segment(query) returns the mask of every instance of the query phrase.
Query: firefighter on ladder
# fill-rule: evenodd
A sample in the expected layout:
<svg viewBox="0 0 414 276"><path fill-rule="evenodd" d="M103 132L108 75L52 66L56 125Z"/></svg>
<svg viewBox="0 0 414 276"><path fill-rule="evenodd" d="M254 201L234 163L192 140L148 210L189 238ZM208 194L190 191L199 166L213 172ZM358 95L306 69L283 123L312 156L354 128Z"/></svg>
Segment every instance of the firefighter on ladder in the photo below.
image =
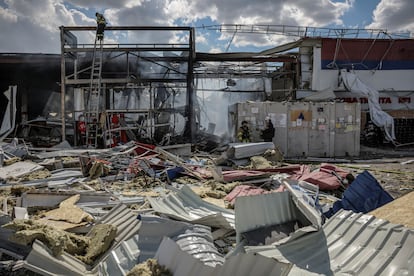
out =
<svg viewBox="0 0 414 276"><path fill-rule="evenodd" d="M103 15L97 12L96 12L95 16L96 14L97 27L97 31L96 36L98 40L103 40L104 36L104 30L106 25L106 21Z"/></svg>

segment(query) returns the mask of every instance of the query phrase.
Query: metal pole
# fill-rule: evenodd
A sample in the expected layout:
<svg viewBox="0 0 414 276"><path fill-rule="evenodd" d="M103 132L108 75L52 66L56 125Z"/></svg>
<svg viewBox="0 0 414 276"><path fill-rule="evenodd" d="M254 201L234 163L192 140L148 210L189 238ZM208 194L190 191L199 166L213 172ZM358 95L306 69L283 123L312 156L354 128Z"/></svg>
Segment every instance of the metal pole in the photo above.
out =
<svg viewBox="0 0 414 276"><path fill-rule="evenodd" d="M66 128L65 123L66 125L65 118L65 90L65 77L66 73L65 69L65 65L64 44L64 27L62 26L60 27L61 51L61 113L62 133L62 141L66 140Z"/></svg>
<svg viewBox="0 0 414 276"><path fill-rule="evenodd" d="M191 28L190 32L189 33L189 54L188 61L187 84L187 102L189 125L189 129L191 142L194 142L195 134L195 124L194 99L194 89L193 85L194 85L193 62L195 57L194 55L195 51L194 42L194 28Z"/></svg>

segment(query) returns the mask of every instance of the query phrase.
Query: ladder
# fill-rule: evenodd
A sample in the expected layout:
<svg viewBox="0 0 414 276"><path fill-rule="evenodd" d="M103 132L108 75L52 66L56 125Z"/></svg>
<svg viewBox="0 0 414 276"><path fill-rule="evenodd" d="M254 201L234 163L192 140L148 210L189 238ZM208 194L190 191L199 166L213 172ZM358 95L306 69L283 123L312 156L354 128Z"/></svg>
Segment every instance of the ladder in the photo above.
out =
<svg viewBox="0 0 414 276"><path fill-rule="evenodd" d="M95 38L91 70L90 83L89 92L87 98L87 109L85 113L86 123L86 145L89 147L96 148L98 145L98 138L99 132L103 133L102 132L100 121L101 107L101 103L102 91L101 86L102 76L103 46L103 39L98 41L97 35Z"/></svg>

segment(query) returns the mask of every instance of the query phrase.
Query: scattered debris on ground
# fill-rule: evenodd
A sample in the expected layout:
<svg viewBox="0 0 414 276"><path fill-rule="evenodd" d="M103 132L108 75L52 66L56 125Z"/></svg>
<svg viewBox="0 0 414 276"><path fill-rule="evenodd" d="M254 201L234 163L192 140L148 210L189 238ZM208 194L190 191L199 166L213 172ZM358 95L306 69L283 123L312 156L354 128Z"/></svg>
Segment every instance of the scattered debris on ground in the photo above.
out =
<svg viewBox="0 0 414 276"><path fill-rule="evenodd" d="M335 267L335 242L326 244L323 237L330 239L335 232L335 223L344 238L355 229L363 227L360 223L372 223L373 219L358 220L355 216L372 216L388 221L383 227L393 224L401 224L411 234L414 226L413 203L414 187L413 160L406 158L355 160L348 162L332 162L325 160L296 162L285 160L279 150L271 143L236 144L213 154L198 152L188 156L180 156L158 147L132 142L105 150L57 148L47 150L27 149L14 141L10 144L4 143L3 149L8 157L0 168L0 248L1 254L0 271L14 271L15 275L67 273L77 275L185 275L191 271L206 275L248 275L254 272L243 264L260 262L262 267L253 273L257 275L289 275L293 273L360 273L354 269ZM391 254L386 247L374 247L384 255L393 256L381 269L386 270L396 266L396 255L411 267L397 267L411 271L414 242L413 234L403 238L396 234L386 237L377 231L374 240L381 239L386 243L390 239L400 244L398 251ZM311 240L325 248L323 266L311 257L306 265L292 253ZM355 241L346 241L344 252L352 255L352 243L359 244L357 236ZM375 269L361 263L362 270L375 275ZM9 148L22 149L19 157L7 152ZM343 229L349 222L352 226Z"/></svg>

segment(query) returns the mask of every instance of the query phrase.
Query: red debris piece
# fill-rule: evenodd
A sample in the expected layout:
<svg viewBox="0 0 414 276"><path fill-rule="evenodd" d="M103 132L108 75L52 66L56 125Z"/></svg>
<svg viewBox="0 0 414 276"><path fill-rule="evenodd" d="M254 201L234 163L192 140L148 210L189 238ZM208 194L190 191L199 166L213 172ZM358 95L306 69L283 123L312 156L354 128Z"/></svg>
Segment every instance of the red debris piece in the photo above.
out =
<svg viewBox="0 0 414 276"><path fill-rule="evenodd" d="M225 201L229 203L230 206L234 206L237 197L246 196L247 196L270 193L270 191L265 190L261 188L247 185L239 185L234 188L224 199Z"/></svg>
<svg viewBox="0 0 414 276"><path fill-rule="evenodd" d="M257 171L251 170L232 170L230 171L223 171L222 173L224 182L231 182L241 180L253 179L257 178L266 177L270 175L266 172Z"/></svg>
<svg viewBox="0 0 414 276"><path fill-rule="evenodd" d="M298 180L306 181L313 184L318 185L321 190L333 190L337 189L341 186L341 182L339 178L345 179L349 172L342 169L331 164L322 163L319 169L311 172L302 176Z"/></svg>

